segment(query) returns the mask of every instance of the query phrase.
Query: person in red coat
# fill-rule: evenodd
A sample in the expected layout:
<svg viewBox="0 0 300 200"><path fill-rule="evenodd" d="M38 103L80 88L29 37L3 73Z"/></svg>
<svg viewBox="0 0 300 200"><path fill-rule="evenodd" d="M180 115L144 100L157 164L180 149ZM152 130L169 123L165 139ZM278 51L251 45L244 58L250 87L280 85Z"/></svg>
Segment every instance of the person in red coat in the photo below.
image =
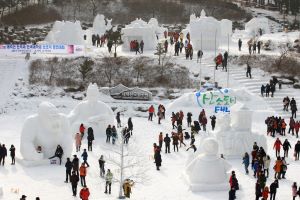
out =
<svg viewBox="0 0 300 200"><path fill-rule="evenodd" d="M80 198L83 200L88 200L90 194L89 189L85 186L87 185L84 185L80 192Z"/></svg>
<svg viewBox="0 0 300 200"><path fill-rule="evenodd" d="M280 151L282 144L279 138L277 138L274 144L273 149L275 149L276 155L276 157L280 157Z"/></svg>
<svg viewBox="0 0 300 200"><path fill-rule="evenodd" d="M83 124L81 124L79 128L79 130L81 134L81 138L83 138L85 130L85 128Z"/></svg>
<svg viewBox="0 0 300 200"><path fill-rule="evenodd" d="M155 110L153 105L151 105L148 110L149 114L148 121L152 121L153 115L155 114Z"/></svg>
<svg viewBox="0 0 300 200"><path fill-rule="evenodd" d="M222 64L223 61L222 54L220 54L215 58L216 66L216 70L218 70L218 66Z"/></svg>

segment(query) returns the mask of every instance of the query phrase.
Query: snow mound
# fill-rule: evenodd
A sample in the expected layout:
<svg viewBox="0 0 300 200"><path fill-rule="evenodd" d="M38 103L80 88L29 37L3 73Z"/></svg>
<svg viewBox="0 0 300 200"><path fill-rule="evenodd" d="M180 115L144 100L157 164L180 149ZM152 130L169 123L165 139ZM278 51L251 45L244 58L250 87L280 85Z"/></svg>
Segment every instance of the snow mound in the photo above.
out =
<svg viewBox="0 0 300 200"><path fill-rule="evenodd" d="M79 21L74 22L66 21L56 21L54 24L52 29L48 34L45 39L46 44L47 43L53 44L80 45L84 45L84 40L83 36L84 34Z"/></svg>
<svg viewBox="0 0 300 200"><path fill-rule="evenodd" d="M92 127L94 131L96 137L105 135L105 131L108 125L114 125L114 114L112 110L108 105L103 102L98 100L100 96L97 84L93 84L91 83L87 90L87 99L81 102L72 110L68 116L71 124L73 134L78 133L80 124L83 123L87 129L87 127Z"/></svg>
<svg viewBox="0 0 300 200"><path fill-rule="evenodd" d="M38 113L34 115L30 116L25 120L21 134L20 151L24 159L28 161L40 161L54 155L54 154L58 144L63 148L64 152L64 157L70 157L72 150L72 137L70 129L69 122L67 118L64 114L59 113L56 107L52 104L48 102L42 102L39 106ZM37 150L41 146L41 151L39 154Z"/></svg>
<svg viewBox="0 0 300 200"><path fill-rule="evenodd" d="M228 190L228 173L231 168L231 166L228 162L221 158L217 155L218 149L218 142L213 138L206 138L203 143L203 153L197 156L186 168L184 175L188 184L189 184L191 191L195 192L208 191L213 191Z"/></svg>

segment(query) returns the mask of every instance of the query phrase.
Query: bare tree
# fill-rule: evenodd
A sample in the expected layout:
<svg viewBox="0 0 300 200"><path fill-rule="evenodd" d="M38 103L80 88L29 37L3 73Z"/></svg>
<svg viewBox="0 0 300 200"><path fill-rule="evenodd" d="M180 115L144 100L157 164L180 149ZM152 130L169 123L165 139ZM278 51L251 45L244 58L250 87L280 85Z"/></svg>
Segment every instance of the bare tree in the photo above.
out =
<svg viewBox="0 0 300 200"><path fill-rule="evenodd" d="M98 7L97 2L96 0L90 0L90 1L92 8L92 14L94 18L96 16Z"/></svg>
<svg viewBox="0 0 300 200"><path fill-rule="evenodd" d="M282 61L286 58L288 54L288 50L289 50L287 45L282 45L278 48L280 48L280 56L276 59L275 63L277 68L279 69L281 66Z"/></svg>
<svg viewBox="0 0 300 200"><path fill-rule="evenodd" d="M146 175L148 168L146 165L147 159L147 155L143 152L139 150L140 148L135 145L135 141L129 144L124 144L125 139L121 132L120 137L116 144L115 148L111 148L107 149L110 153L106 159L107 163L113 165L116 169L117 174L118 173L119 177L114 176L114 181L119 183L119 198L122 199L124 198L123 193L123 184L124 180L128 179L132 180L136 184L141 184L145 183L149 179Z"/></svg>
<svg viewBox="0 0 300 200"><path fill-rule="evenodd" d="M141 77L142 77L144 72L145 72L145 70L148 66L149 62L150 62L153 60L148 57L142 56L140 57L139 57L133 61L133 68L136 74L136 81L138 84Z"/></svg>

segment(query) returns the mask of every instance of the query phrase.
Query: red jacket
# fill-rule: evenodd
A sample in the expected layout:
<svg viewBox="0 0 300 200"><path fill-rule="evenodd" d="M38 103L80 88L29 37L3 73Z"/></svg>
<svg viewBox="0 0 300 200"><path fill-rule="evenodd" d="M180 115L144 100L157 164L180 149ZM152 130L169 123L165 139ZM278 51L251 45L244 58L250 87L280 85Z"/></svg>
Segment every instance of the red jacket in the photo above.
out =
<svg viewBox="0 0 300 200"><path fill-rule="evenodd" d="M274 144L273 149L275 148L276 150L280 150L280 148L282 145L281 141L280 140L276 140Z"/></svg>
<svg viewBox="0 0 300 200"><path fill-rule="evenodd" d="M79 131L81 132L79 133L84 133L85 129L85 127L84 126L80 126Z"/></svg>
<svg viewBox="0 0 300 200"><path fill-rule="evenodd" d="M88 198L90 194L89 190L87 187L86 189L82 188L80 192L80 198L83 200L88 200Z"/></svg>
<svg viewBox="0 0 300 200"><path fill-rule="evenodd" d="M150 107L148 110L149 113L154 113L154 108L155 107L151 106Z"/></svg>

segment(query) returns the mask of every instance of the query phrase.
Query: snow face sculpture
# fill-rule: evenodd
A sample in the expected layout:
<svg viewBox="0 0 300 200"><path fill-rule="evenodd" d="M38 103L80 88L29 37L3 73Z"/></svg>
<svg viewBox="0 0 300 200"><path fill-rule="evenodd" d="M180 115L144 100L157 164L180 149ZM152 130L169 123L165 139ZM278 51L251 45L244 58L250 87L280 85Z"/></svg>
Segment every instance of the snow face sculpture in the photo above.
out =
<svg viewBox="0 0 300 200"><path fill-rule="evenodd" d="M224 190L228 190L228 177L227 173L231 167L226 161L218 156L218 143L215 139L211 138L206 138L203 142L202 147L203 153L197 156L187 167L185 171L185 177L190 187L193 192L208 191Z"/></svg>
<svg viewBox="0 0 300 200"><path fill-rule="evenodd" d="M87 129L87 127L92 127L94 131L95 136L100 135L105 135L105 131L108 125L113 125L114 123L114 114L111 108L106 104L104 102L98 101L99 96L99 92L98 88L96 84L90 84L87 90L87 99L79 103L70 113L68 117L71 123L73 133L75 134L79 129L80 124L83 123Z"/></svg>
<svg viewBox="0 0 300 200"><path fill-rule="evenodd" d="M226 120L221 119L217 122L221 128L217 129L215 133L218 142L220 147L220 154L223 154L228 157L236 157L240 158L246 152L251 152L254 141L260 146L261 146L265 149L267 148L266 139L263 135L260 135L251 131L252 119L252 112L244 105L236 105L232 107L232 112L230 118L231 124Z"/></svg>
<svg viewBox="0 0 300 200"><path fill-rule="evenodd" d="M64 151L64 157L70 156L72 151L72 141L73 141L70 128L69 122L67 118L64 114L59 113L56 107L52 104L48 102L42 102L39 106L38 113L34 115L28 117L25 121L21 134L20 151L24 159L30 161L35 161L49 158L49 157L54 155L57 145L61 145ZM42 152L38 153L38 148L40 147L41 151Z"/></svg>

